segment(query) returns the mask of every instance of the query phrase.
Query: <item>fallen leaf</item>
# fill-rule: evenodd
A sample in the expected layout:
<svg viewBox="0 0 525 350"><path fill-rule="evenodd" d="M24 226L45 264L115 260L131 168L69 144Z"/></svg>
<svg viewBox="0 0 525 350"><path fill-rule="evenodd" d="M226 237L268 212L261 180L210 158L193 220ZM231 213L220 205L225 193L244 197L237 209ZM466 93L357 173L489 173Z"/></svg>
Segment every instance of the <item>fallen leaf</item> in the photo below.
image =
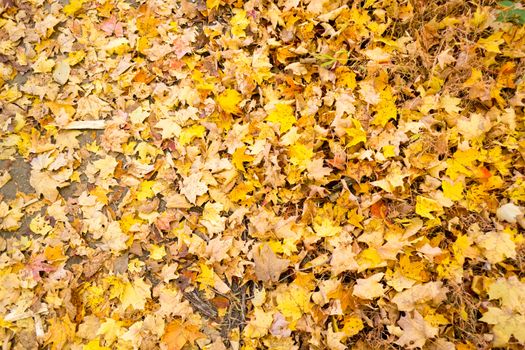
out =
<svg viewBox="0 0 525 350"><path fill-rule="evenodd" d="M365 279L357 279L353 289L352 294L362 299L366 299L371 300L380 297L384 295L385 290L384 286L380 282L384 276L384 273L377 273Z"/></svg>
<svg viewBox="0 0 525 350"><path fill-rule="evenodd" d="M166 345L168 350L180 350L187 344L193 345L196 340L204 337L204 334L200 332L198 327L194 325L190 324L185 324L178 320L172 320L166 327L164 333L162 337L162 342Z"/></svg>
<svg viewBox="0 0 525 350"><path fill-rule="evenodd" d="M285 259L280 259L272 250L268 244L263 244L263 245L255 249L254 253L255 271L258 280L264 281L268 281L277 282L280 276L288 267L289 261Z"/></svg>
<svg viewBox="0 0 525 350"><path fill-rule="evenodd" d="M438 328L431 325L416 311L412 313L413 317L409 314L400 318L398 322L399 326L403 329L403 334L394 343L407 349L422 348L426 342L438 335Z"/></svg>

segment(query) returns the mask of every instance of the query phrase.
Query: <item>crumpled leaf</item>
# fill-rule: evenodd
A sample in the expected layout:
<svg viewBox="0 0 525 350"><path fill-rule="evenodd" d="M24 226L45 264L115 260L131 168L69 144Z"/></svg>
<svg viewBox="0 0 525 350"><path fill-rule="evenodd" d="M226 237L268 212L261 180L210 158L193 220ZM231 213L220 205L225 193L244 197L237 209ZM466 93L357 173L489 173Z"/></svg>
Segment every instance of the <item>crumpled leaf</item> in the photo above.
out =
<svg viewBox="0 0 525 350"><path fill-rule="evenodd" d="M525 214L525 211L523 207L515 205L514 203L506 203L498 208L496 212L498 219L508 222L513 224L517 222L517 218Z"/></svg>

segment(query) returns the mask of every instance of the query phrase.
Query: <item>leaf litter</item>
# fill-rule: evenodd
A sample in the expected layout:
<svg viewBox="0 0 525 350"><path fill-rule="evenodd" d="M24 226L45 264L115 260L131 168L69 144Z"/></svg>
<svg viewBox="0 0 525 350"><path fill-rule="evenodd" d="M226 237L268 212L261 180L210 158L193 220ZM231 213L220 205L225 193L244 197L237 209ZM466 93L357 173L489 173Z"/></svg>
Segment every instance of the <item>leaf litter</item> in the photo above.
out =
<svg viewBox="0 0 525 350"><path fill-rule="evenodd" d="M525 262L523 231L525 227L525 79L525 28L516 16L506 22L504 13L522 14L519 3L372 0L351 2L317 0L264 2L211 0L143 2L74 0L69 2L0 0L0 301L0 335L5 349L331 349L518 349L525 346Z"/></svg>

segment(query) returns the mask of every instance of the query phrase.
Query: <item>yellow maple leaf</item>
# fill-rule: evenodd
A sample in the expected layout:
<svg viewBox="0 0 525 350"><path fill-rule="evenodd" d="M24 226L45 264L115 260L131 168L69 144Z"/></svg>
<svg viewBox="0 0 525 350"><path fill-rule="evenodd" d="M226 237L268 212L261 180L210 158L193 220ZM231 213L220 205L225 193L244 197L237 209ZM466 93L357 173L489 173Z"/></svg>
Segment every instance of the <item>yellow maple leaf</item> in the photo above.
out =
<svg viewBox="0 0 525 350"><path fill-rule="evenodd" d="M282 103L277 103L272 111L267 116L266 120L273 123L278 123L280 127L280 132L284 133L291 129L292 126L296 123L296 119L294 115L294 110L290 105Z"/></svg>
<svg viewBox="0 0 525 350"><path fill-rule="evenodd" d="M376 248L370 247L361 252L358 257L358 263L359 267L358 272L364 271L365 270L382 266L386 266L386 261L381 257Z"/></svg>
<svg viewBox="0 0 525 350"><path fill-rule="evenodd" d="M206 5L207 9L214 9L218 8L221 2L220 0L206 0Z"/></svg>
<svg viewBox="0 0 525 350"><path fill-rule="evenodd" d="M165 139L175 137L179 137L182 130L182 128L178 125L176 121L172 119L161 119L156 123L155 128L160 129L161 129L161 134L163 139Z"/></svg>
<svg viewBox="0 0 525 350"><path fill-rule="evenodd" d="M135 278L133 283L127 283L121 297L122 307L125 310L128 306L132 306L133 310L144 310L147 299L151 297L151 286L145 283L142 278Z"/></svg>
<svg viewBox="0 0 525 350"><path fill-rule="evenodd" d="M46 73L51 72L51 71L55 65L55 61L52 59L48 59L43 55L41 55L35 62L32 66L34 72L37 73Z"/></svg>
<svg viewBox="0 0 525 350"><path fill-rule="evenodd" d="M162 260L163 257L166 256L166 251L164 246L161 246L153 244L149 247L150 258L154 260Z"/></svg>
<svg viewBox="0 0 525 350"><path fill-rule="evenodd" d="M241 111L239 105L242 100L242 95L238 91L231 89L227 89L217 97L217 101L220 107L226 112L232 114L239 114Z"/></svg>
<svg viewBox="0 0 525 350"><path fill-rule="evenodd" d="M46 101L45 105L50 108L50 109L55 116L59 116L64 113L70 118L75 114L75 108L69 103L61 103L53 101Z"/></svg>
<svg viewBox="0 0 525 350"><path fill-rule="evenodd" d="M463 83L463 87L471 87L482 80L482 71L476 68L471 68L471 76Z"/></svg>
<svg viewBox="0 0 525 350"><path fill-rule="evenodd" d="M113 157L109 155L106 155L105 157L97 160L93 162L93 166L99 171L99 174L102 179L107 179L113 176L115 169L118 164L117 160Z"/></svg>
<svg viewBox="0 0 525 350"><path fill-rule="evenodd" d="M46 235L50 232L51 232L53 228L45 218L39 214L38 213L31 221L29 225L30 230L35 233L42 235Z"/></svg>
<svg viewBox="0 0 525 350"><path fill-rule="evenodd" d="M197 278L196 277L196 281L203 284L207 286L214 287L215 285L215 274L212 268L208 266L204 263L200 263L199 268L200 266L200 272Z"/></svg>
<svg viewBox="0 0 525 350"><path fill-rule="evenodd" d="M206 130L204 126L197 124L192 125L192 126L185 128L180 132L178 140L182 147L190 143L195 137L202 138L204 135Z"/></svg>
<svg viewBox="0 0 525 350"><path fill-rule="evenodd" d="M342 232L342 227L334 222L334 221L328 218L324 217L319 217L319 216L314 219L313 228L316 233L319 237L330 237L338 235Z"/></svg>
<svg viewBox="0 0 525 350"><path fill-rule="evenodd" d="M458 179L459 175L462 174L470 177L473 173L471 169L475 167L475 163L477 160L484 161L484 157L481 152L473 148L465 150L457 150L454 154L453 158L447 160L447 171L444 173L454 181Z"/></svg>
<svg viewBox="0 0 525 350"><path fill-rule="evenodd" d="M516 250L516 245L509 233L504 231L492 231L480 235L474 240L477 246L483 249L483 255L490 263L495 264L503 261L507 258L515 258L517 253Z"/></svg>
<svg viewBox="0 0 525 350"><path fill-rule="evenodd" d="M383 155L387 158L395 157L396 155L395 150L395 146L393 145L386 145L382 147L382 149Z"/></svg>
<svg viewBox="0 0 525 350"><path fill-rule="evenodd" d="M71 0L68 4L64 6L63 11L66 15L71 16L73 15L82 8L83 5L86 0Z"/></svg>
<svg viewBox="0 0 525 350"><path fill-rule="evenodd" d="M365 130L363 128L360 122L360 121L355 118L351 118L353 126L352 128L346 128L345 130L348 136L351 138L347 145L350 147L356 145L362 142L366 144L367 138L367 134Z"/></svg>
<svg viewBox="0 0 525 350"><path fill-rule="evenodd" d="M363 329L364 329L364 325L361 319L357 316L349 316L344 319L343 323L343 327L341 330L347 337L351 337L357 334Z"/></svg>
<svg viewBox="0 0 525 350"><path fill-rule="evenodd" d="M452 252L454 253L454 257L462 266L466 258L476 258L479 254L479 250L475 247L472 246L474 242L470 236L466 235L462 235L458 235L456 241L452 245Z"/></svg>
<svg viewBox="0 0 525 350"><path fill-rule="evenodd" d="M15 101L23 95L19 90L16 85L15 85L8 88L4 87L2 92L0 92L0 101L6 102L7 103Z"/></svg>
<svg viewBox="0 0 525 350"><path fill-rule="evenodd" d="M73 51L69 53L67 58L66 59L67 63L71 66L73 66L79 63L85 58L86 54L84 51L80 50L78 51Z"/></svg>
<svg viewBox="0 0 525 350"><path fill-rule="evenodd" d="M453 183L450 182L446 180L443 180L441 184L443 191L444 196L454 201L458 201L462 199L463 197L463 189L464 191L463 183L460 181Z"/></svg>
<svg viewBox="0 0 525 350"><path fill-rule="evenodd" d="M452 257L447 257L440 261L440 262L436 269L439 279L447 279L454 280L458 282L462 280L464 269L463 271L463 266L458 259Z"/></svg>
<svg viewBox="0 0 525 350"><path fill-rule="evenodd" d="M458 106L461 102L461 98L452 97L448 94L443 96L442 97L440 101L440 107L444 109L447 113L454 114L460 113L459 112L463 109Z"/></svg>
<svg viewBox="0 0 525 350"><path fill-rule="evenodd" d="M114 343L124 332L124 326L123 328L124 323L123 321L119 321L108 317L105 321L101 324L96 333L98 336L102 335L104 339L105 343L109 345Z"/></svg>
<svg viewBox="0 0 525 350"><path fill-rule="evenodd" d="M523 314L525 314L525 283L521 282L515 275L508 278L499 278L489 286L488 293L491 300L496 299L501 299L501 306Z"/></svg>
<svg viewBox="0 0 525 350"><path fill-rule="evenodd" d="M230 19L231 31L232 35L236 37L245 37L246 35L245 30L249 24L250 23L247 17L247 14L245 10L239 9L233 9L233 13L236 14Z"/></svg>
<svg viewBox="0 0 525 350"><path fill-rule="evenodd" d="M303 314L309 312L311 308L310 298L311 294L308 290L293 283L282 292L283 293L278 293L276 297L277 304L277 308L285 317L289 319L293 322L295 322L301 318Z"/></svg>
<svg viewBox="0 0 525 350"><path fill-rule="evenodd" d="M499 48L500 45L504 43L504 39L502 38L503 34L503 31L496 31L495 33L486 38L482 38L478 40L477 44L482 48L489 52L495 53L499 53L501 52Z"/></svg>
<svg viewBox="0 0 525 350"><path fill-rule="evenodd" d="M306 169L314 154L312 148L305 145L301 143L295 143L291 145L289 150L290 162L291 163L298 166L302 169Z"/></svg>
<svg viewBox="0 0 525 350"><path fill-rule="evenodd" d="M140 183L138 190L136 194L137 200L142 201L152 198L156 195L152 188L156 181L152 180L147 180Z"/></svg>
<svg viewBox="0 0 525 350"><path fill-rule="evenodd" d="M361 223L365 217L365 216L362 215L358 213L358 209L356 208L354 208L347 213L347 219L349 223L358 228L362 229L363 227L361 224Z"/></svg>
<svg viewBox="0 0 525 350"><path fill-rule="evenodd" d="M234 202L245 201L249 201L254 199L248 194L251 192L255 189L254 185L251 183L246 183L244 182L239 184L228 194L228 198L232 201Z"/></svg>
<svg viewBox="0 0 525 350"><path fill-rule="evenodd" d="M105 346L100 346L100 340L98 337L92 340L82 347L82 350L110 350L110 348Z"/></svg>
<svg viewBox="0 0 525 350"><path fill-rule="evenodd" d="M243 171L241 172L246 172L243 162L251 162L254 160L254 156L249 155L244 153L248 150L246 146L243 146L236 149L232 156L232 162L236 169Z"/></svg>
<svg viewBox="0 0 525 350"><path fill-rule="evenodd" d="M52 262L56 261L60 261L67 260L67 258L64 254L63 251L63 247L62 245L58 245L53 247L51 246L47 246L44 251L44 255L48 261Z"/></svg>
<svg viewBox="0 0 525 350"><path fill-rule="evenodd" d="M425 197L421 196L417 196L416 203L416 213L421 216L430 219L432 219L436 218L432 214L432 212L439 212L443 210L441 205L435 200Z"/></svg>
<svg viewBox="0 0 525 350"><path fill-rule="evenodd" d="M45 344L50 346L50 350L59 350L63 349L66 345L74 339L75 335L75 324L71 322L71 321L66 314L63 318L53 318L48 321L49 325L45 340Z"/></svg>
<svg viewBox="0 0 525 350"><path fill-rule="evenodd" d="M397 108L395 104L395 100L391 92L390 88L388 88L379 93L380 100L376 107L376 114L371 124L374 125L379 125L383 127L387 124L390 119L397 119Z"/></svg>
<svg viewBox="0 0 525 350"><path fill-rule="evenodd" d="M508 344L511 336L514 336L522 345L525 344L525 316L514 312L508 309L505 310L489 306L488 311L479 319L483 322L493 325L492 331L494 334L494 338L493 345L496 347L502 347Z"/></svg>
<svg viewBox="0 0 525 350"><path fill-rule="evenodd" d="M345 87L351 90L355 89L357 87L356 78L356 74L352 71L344 71L339 74L336 73L337 79L337 84ZM343 67L339 67L335 70L338 71L342 71Z"/></svg>
<svg viewBox="0 0 525 350"><path fill-rule="evenodd" d="M244 335L249 338L260 338L268 334L268 331L271 326L273 322L273 312L265 312L261 307L256 307L253 312L253 317L251 317L249 322L244 330Z"/></svg>

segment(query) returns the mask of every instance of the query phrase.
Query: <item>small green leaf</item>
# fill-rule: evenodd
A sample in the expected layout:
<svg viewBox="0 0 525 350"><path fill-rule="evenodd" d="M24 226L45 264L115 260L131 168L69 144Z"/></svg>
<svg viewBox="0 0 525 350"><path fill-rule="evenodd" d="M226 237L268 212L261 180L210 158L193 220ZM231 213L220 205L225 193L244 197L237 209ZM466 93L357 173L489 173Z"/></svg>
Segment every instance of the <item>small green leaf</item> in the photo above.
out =
<svg viewBox="0 0 525 350"><path fill-rule="evenodd" d="M504 7L512 7L516 4L512 1L508 0L506 0L498 2L498 5Z"/></svg>

